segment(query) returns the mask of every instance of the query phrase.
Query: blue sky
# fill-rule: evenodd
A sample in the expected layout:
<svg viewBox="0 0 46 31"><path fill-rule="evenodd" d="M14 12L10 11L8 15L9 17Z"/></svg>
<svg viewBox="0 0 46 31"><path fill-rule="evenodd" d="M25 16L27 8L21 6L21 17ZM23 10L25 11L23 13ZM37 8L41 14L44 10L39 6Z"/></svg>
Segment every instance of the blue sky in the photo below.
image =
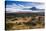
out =
<svg viewBox="0 0 46 31"><path fill-rule="evenodd" d="M6 5L12 5L14 3L17 5L22 4L20 5L29 6L34 6L39 5L39 3L37 4L32 2L28 2L18 1L6 1Z"/></svg>
<svg viewBox="0 0 46 31"><path fill-rule="evenodd" d="M39 9L44 9L43 4L41 3L30 2L18 1L6 1L5 3L6 7L6 11L11 12L13 12L24 11L24 12L29 11L29 12L33 10L31 10L29 8L35 7ZM22 10L26 8L29 10Z"/></svg>

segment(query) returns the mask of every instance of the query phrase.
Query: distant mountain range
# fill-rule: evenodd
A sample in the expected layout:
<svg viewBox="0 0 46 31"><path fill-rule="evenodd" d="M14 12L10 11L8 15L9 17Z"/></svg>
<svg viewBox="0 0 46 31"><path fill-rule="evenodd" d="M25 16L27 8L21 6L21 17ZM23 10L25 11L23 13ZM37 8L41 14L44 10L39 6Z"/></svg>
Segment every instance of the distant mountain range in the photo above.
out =
<svg viewBox="0 0 46 31"><path fill-rule="evenodd" d="M6 13L6 16L18 16L16 17L21 16L31 16L35 15L40 16L44 16L45 13L44 12L41 12L37 13Z"/></svg>

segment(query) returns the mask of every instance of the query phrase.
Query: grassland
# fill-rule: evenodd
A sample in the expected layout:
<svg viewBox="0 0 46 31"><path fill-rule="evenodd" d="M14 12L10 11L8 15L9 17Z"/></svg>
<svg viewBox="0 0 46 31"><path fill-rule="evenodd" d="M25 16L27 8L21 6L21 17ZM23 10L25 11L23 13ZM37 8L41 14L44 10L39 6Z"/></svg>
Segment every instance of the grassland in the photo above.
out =
<svg viewBox="0 0 46 31"><path fill-rule="evenodd" d="M6 24L5 29L8 30L18 30L29 29L33 29L44 28L44 13L36 13L24 14L19 14L11 13L7 13L6 16Z"/></svg>

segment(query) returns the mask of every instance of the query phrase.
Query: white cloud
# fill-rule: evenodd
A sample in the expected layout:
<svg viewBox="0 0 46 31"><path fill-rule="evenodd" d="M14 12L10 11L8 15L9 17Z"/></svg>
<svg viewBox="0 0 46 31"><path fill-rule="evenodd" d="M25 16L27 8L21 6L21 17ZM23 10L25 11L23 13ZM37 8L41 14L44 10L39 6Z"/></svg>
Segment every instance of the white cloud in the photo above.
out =
<svg viewBox="0 0 46 31"><path fill-rule="evenodd" d="M6 5L6 8L11 8L18 9L22 9L22 6L19 6L13 3L12 5Z"/></svg>
<svg viewBox="0 0 46 31"><path fill-rule="evenodd" d="M21 9L27 8L31 8L31 6L27 6L26 8L25 6L18 4L20 5L13 4L11 5L6 5L6 11L10 13L10 12L14 12L23 11L25 11ZM29 10L28 9L28 11L29 11Z"/></svg>
<svg viewBox="0 0 46 31"><path fill-rule="evenodd" d="M33 10L22 10L25 8L32 8L32 6L25 6L20 4L16 5L14 2L12 5L6 5L6 9L7 13L17 12L21 11L26 12L31 12ZM41 9L45 8L44 7L43 5L39 5L38 7L37 5L34 7Z"/></svg>
<svg viewBox="0 0 46 31"><path fill-rule="evenodd" d="M36 5L35 7L39 9L45 9L44 3L43 5L39 5L39 6Z"/></svg>

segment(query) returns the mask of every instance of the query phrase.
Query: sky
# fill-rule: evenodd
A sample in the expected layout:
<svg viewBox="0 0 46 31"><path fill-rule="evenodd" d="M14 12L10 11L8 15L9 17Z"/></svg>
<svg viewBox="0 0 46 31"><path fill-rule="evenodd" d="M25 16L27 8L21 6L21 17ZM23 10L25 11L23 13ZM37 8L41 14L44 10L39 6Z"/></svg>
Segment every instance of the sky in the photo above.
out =
<svg viewBox="0 0 46 31"><path fill-rule="evenodd" d="M32 2L30 1L35 2L44 2L46 0L4 0L7 1L27 1Z"/></svg>
<svg viewBox="0 0 46 31"><path fill-rule="evenodd" d="M9 13L10 11L10 13L15 12L23 11L24 12L29 12L33 11L28 8L36 7L38 9L44 9L44 4L40 3L36 2L38 3L33 2L29 2L21 1L6 1L5 3L6 7L6 11ZM25 9L26 8L26 10L22 10Z"/></svg>

